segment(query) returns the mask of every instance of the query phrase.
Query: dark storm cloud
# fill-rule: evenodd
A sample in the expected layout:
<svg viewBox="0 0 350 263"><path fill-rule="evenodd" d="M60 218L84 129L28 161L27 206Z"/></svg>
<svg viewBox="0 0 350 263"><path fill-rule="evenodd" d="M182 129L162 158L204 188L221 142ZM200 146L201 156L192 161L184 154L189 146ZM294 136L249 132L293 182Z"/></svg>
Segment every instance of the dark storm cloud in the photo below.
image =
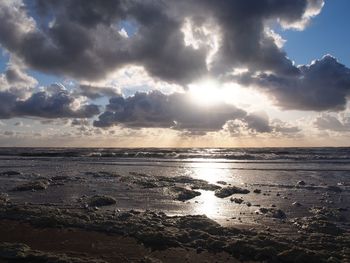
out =
<svg viewBox="0 0 350 263"><path fill-rule="evenodd" d="M198 131L208 132L220 130L227 121L238 118L245 118L246 112L228 104L217 104L206 107L194 103L192 98L188 94L176 93L168 95L163 94L157 91L147 93L137 93L133 96L125 99L121 97L111 98L105 112L99 116L98 120L94 122L94 126L101 127L108 127L116 125L132 128L143 128L147 127L162 128L171 128L179 130Z"/></svg>
<svg viewBox="0 0 350 263"><path fill-rule="evenodd" d="M270 96L274 98L276 104L285 109L318 111L331 110L335 111L344 110L347 102L347 98L350 94L350 69L339 63L334 57L327 55L320 60L316 60L312 64L299 67L300 75L294 77L280 76L273 74L262 74L253 77L247 74L240 77L241 84L256 85L260 87L262 91L267 92Z"/></svg>
<svg viewBox="0 0 350 263"><path fill-rule="evenodd" d="M77 91L75 92L79 95L81 95L94 100L102 97L111 97L120 96L120 95L119 91L115 88L111 87L100 87L89 85L79 85L79 87Z"/></svg>
<svg viewBox="0 0 350 263"><path fill-rule="evenodd" d="M0 11L0 42L4 48L24 60L26 64L33 68L50 73L67 75L75 78L92 80L104 78L107 74L116 69L127 64L143 65L152 75L171 82L184 83L189 81L195 76L206 72L204 50L197 50L184 46L183 35L180 31L182 20L167 14L166 4L161 1L90 1L33 1L38 4L31 5L31 11L36 13L36 24L28 18L24 8L16 8L14 4L2 4ZM126 19L135 22L138 34L131 38L126 38L119 34L119 25Z"/></svg>
<svg viewBox="0 0 350 263"><path fill-rule="evenodd" d="M254 85L274 99L275 104L284 109L321 111L328 110L343 110L347 102L350 86L350 70L331 56L326 56L310 65L295 66L269 30L269 25L273 25L277 21L284 27L303 27L311 17L319 12L323 6L324 0L205 0L179 1L163 0L108 0L104 1L90 0L64 0L60 1L46 0L25 1L26 6L17 4L21 1L5 1L0 3L0 44L15 57L21 59L27 66L45 72L64 75L84 80L95 80L104 78L110 73L126 65L141 65L152 76L168 82L184 85L195 81L206 75L226 81L230 79L245 85ZM94 92L93 87L81 86L81 94L93 99L103 96L111 97L117 95L105 89ZM211 64L207 66L207 57L212 47L207 43L211 33L218 36L217 52L212 57ZM197 45L185 43L184 25L188 22L194 34ZM111 118L112 124L115 117L110 109L102 115L97 125L106 125ZM132 28L129 36L118 33L126 23ZM244 75L230 75L236 68L245 68L249 71ZM256 130L269 132L268 126L260 119ZM210 28L210 34L206 35L200 30L204 26ZM150 125L163 125L149 116ZM8 80L16 79L15 72L9 71ZM258 121L251 117L245 121L253 125ZM112 103L108 107L122 107L117 103ZM141 126L147 126L144 122Z"/></svg>
<svg viewBox="0 0 350 263"><path fill-rule="evenodd" d="M0 119L7 119L15 117L27 117L58 118L89 118L99 114L99 109L97 105L82 105L76 108L73 105L75 98L70 95L67 91L61 91L53 93L50 93L46 91L42 91L34 93L28 98L24 100L19 99L17 96L7 91L3 92L0 92Z"/></svg>
<svg viewBox="0 0 350 263"><path fill-rule="evenodd" d="M297 74L298 70L286 56L286 53L277 46L273 38L265 33L266 21L279 19L288 23L292 23L301 20L308 7L309 1L303 0L297 0L293 1L287 0L275 0L271 1L267 0L229 1L225 0L213 1L208 0L202 1L198 0L192 10L198 7L203 13L202 17L209 16L213 16L215 20L219 25L222 33L222 41L217 55L214 60L213 70L217 73L225 73L231 71L233 67L248 67L251 71L262 70L271 70L280 74ZM202 16L193 11L194 16Z"/></svg>
<svg viewBox="0 0 350 263"><path fill-rule="evenodd" d="M244 119L247 124L247 127L251 130L255 132L262 133L269 133L272 131L272 127L270 126L269 119L266 113L252 113L248 115Z"/></svg>
<svg viewBox="0 0 350 263"><path fill-rule="evenodd" d="M231 71L235 67L247 67L252 71L272 71L284 75L298 74L299 71L286 56L285 52L278 47L273 38L265 32L266 24L270 21L278 20L287 25L305 20L305 14L312 8L316 9L322 6L323 0L236 0L232 1L222 0L215 1L203 0L184 1L122 0L108 0L104 1L90 0L65 0L61 1L45 0L26 1L27 7L9 2L2 3L0 10L0 42L2 46L23 60L30 67L46 72L66 75L77 78L93 80L102 78L119 67L129 64L141 65L153 76L169 82L184 84L189 83L208 73L206 60L209 50L208 45L201 45L196 48L190 45L186 46L182 30L185 19L190 19L194 27L207 23L216 24L218 28L222 40L215 56L210 74L221 75ZM118 33L122 24L127 21L132 24L136 33L128 38ZM35 17L35 22L29 16Z"/></svg>
<svg viewBox="0 0 350 263"><path fill-rule="evenodd" d="M182 131L184 136L203 135L209 132L220 131L228 123L236 121L246 129L255 134L262 133L291 133L300 131L295 127L290 127L281 121L278 123L271 123L266 113L260 112L249 113L232 105L226 104L223 102L204 106L195 103L192 96L187 93L175 93L166 95L158 91L153 91L149 93L137 93L133 96L128 98L118 97L111 98L105 110L93 124L97 127L105 128L117 125L124 127L136 129L143 128L169 128ZM234 129L234 124L230 126Z"/></svg>

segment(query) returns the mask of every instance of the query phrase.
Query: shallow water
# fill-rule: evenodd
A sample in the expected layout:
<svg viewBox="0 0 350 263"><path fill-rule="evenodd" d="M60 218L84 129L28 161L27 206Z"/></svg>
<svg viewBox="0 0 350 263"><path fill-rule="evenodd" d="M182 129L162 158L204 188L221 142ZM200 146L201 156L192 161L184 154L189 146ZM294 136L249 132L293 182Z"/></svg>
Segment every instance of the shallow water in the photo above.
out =
<svg viewBox="0 0 350 263"><path fill-rule="evenodd" d="M310 215L310 208L317 206L342 209L346 230L350 229L348 224L350 205L350 148L312 148L206 149L58 149L36 148L1 148L0 153L0 173L11 170L21 172L19 176L0 176L0 193L7 193L12 202L39 204L70 208L82 208L81 198L98 194L113 196L117 201L115 206L104 208L126 210L132 209L143 210L150 209L164 212L171 215L204 214L225 226L238 225L251 227L274 226L278 223L286 225L285 221L281 221L256 213L259 208L273 205L286 213L288 220ZM199 190L201 195L184 202L174 200L166 187L145 188L137 184L121 182L119 177L94 177L85 173L102 171L118 174L127 177L132 173L140 173L154 177L165 176L169 177L186 176L207 181L214 184L221 181L250 190L250 194L234 194L233 197L244 199L242 204L231 203L230 198L217 198L213 191ZM64 175L72 179L59 184L51 184L49 188L43 191L11 192L16 185L29 181ZM304 181L306 187L295 187L299 181ZM328 186L337 186L341 191L329 190ZM258 194L253 192L254 188L262 191ZM294 206L293 202L298 202L302 206Z"/></svg>

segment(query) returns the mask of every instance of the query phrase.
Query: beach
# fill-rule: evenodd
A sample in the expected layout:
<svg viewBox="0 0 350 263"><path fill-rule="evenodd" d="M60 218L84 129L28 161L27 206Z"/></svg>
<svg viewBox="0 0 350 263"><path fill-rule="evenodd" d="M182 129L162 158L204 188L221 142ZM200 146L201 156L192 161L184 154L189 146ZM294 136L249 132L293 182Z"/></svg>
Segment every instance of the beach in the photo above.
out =
<svg viewBox="0 0 350 263"><path fill-rule="evenodd" d="M349 262L350 258L350 148L317 148L163 149L29 148L1 148L0 156L0 262L206 262Z"/></svg>

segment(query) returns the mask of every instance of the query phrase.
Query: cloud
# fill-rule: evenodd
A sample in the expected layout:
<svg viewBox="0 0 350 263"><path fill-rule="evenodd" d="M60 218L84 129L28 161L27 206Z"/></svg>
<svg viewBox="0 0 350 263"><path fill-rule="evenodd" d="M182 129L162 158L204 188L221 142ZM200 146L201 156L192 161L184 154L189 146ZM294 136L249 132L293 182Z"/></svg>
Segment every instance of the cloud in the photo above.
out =
<svg viewBox="0 0 350 263"><path fill-rule="evenodd" d="M291 125L278 119L273 119L271 125L272 126L275 133L278 133L283 135L287 135L294 134L298 133L302 131L299 127Z"/></svg>
<svg viewBox="0 0 350 263"><path fill-rule="evenodd" d="M14 94L8 91L0 92L0 119L7 119L17 117L39 117L52 119L55 118L89 118L99 114L99 109L97 105L91 104L82 104L77 98L73 97L71 93L64 89L60 89L58 85L53 85L53 88L33 93L26 99L20 99Z"/></svg>
<svg viewBox="0 0 350 263"><path fill-rule="evenodd" d="M149 93L137 93L133 96L127 98L119 97L111 98L109 103L106 107L106 111L100 115L98 120L94 122L94 126L99 127L108 127L116 125L131 128L144 128L148 127L159 128L170 128L179 130L198 131L205 132L222 130L223 125L229 120L245 117L246 112L232 105L224 104L217 104L206 107L193 103L193 99L187 93L175 93L166 95L158 91L153 91Z"/></svg>
<svg viewBox="0 0 350 263"><path fill-rule="evenodd" d="M270 125L268 116L266 113L262 112L256 112L250 114L245 117L245 120L247 124L248 129L249 129L255 132L262 133L268 133L272 131L272 129Z"/></svg>
<svg viewBox="0 0 350 263"><path fill-rule="evenodd" d="M298 127L290 124L277 119L270 121L268 115L264 112L254 112L246 115L243 119L232 120L228 121L223 128L227 132L234 137L248 135L255 135L254 136L259 134L276 137L281 136L292 136L298 134L302 130Z"/></svg>
<svg viewBox="0 0 350 263"><path fill-rule="evenodd" d="M104 97L111 97L120 96L121 94L119 90L113 87L102 87L90 85L81 84L76 92L79 95L84 96L91 99L96 99Z"/></svg>
<svg viewBox="0 0 350 263"><path fill-rule="evenodd" d="M315 119L314 124L319 130L324 130L340 132L350 132L350 118L348 117L339 118L335 116L333 116L329 114L323 114Z"/></svg>
<svg viewBox="0 0 350 263"><path fill-rule="evenodd" d="M74 119L71 121L71 125L74 126L90 126L90 121L87 119Z"/></svg>
<svg viewBox="0 0 350 263"><path fill-rule="evenodd" d="M125 98L120 96L111 98L104 111L93 124L96 127L106 128L116 126L133 129L150 128L166 128L181 131L183 136L201 136L211 132L217 132L223 129L232 134L240 134L244 133L255 134L290 134L299 132L300 129L278 120L270 121L268 115L264 112L253 112L249 113L232 105L222 102L206 105L202 105L194 102L193 95L188 93L173 93L168 95L164 94L159 91L152 91L148 93L137 93L133 96Z"/></svg>
<svg viewBox="0 0 350 263"><path fill-rule="evenodd" d="M323 111L327 110L336 111L344 110L347 102L347 98L350 94L350 69L341 64L333 56L327 55L321 59L314 61L309 65L299 66L300 74L295 76L280 76L273 74L262 73L258 75L253 76L248 73L243 74L238 78L242 85L254 85L258 87L260 91L267 93L272 97L275 103L283 109L293 110L316 111Z"/></svg>
<svg viewBox="0 0 350 263"><path fill-rule="evenodd" d="M0 91L8 91L14 94L19 97L24 98L32 91L35 86L37 86L38 82L36 79L26 73L22 67L12 62L10 62L7 66L6 71L5 69L4 73L0 74Z"/></svg>
<svg viewBox="0 0 350 263"><path fill-rule="evenodd" d="M68 76L82 80L95 80L102 79L115 70L130 64L142 66L154 77L170 83L177 83L185 86L207 74L218 76L231 72L235 68L248 67L251 72L262 71L272 71L279 75L294 75L300 72L286 56L286 54L280 47L276 33L273 37L267 27L275 20L285 27L303 27L314 15L318 14L323 5L323 0L260 0L256 1L198 0L161 1L145 0L114 1L110 0L100 1L67 0L63 1L43 0L32 1L26 5L17 0L15 1L1 1L0 6L0 42L3 47L31 68L53 74ZM185 23L199 41L194 45L186 43L183 29ZM123 36L118 32L123 32L125 23L129 24L132 32L127 37ZM215 44L211 43L213 39L207 36L215 36ZM209 55L212 65L207 65Z"/></svg>
<svg viewBox="0 0 350 263"><path fill-rule="evenodd" d="M205 72L205 54L203 50L196 50L185 46L183 42L183 36L180 30L181 22L174 16L168 15L163 2L146 1L52 1L36 1L31 7L36 16L37 21L28 16L28 12L20 1L11 2L7 1L1 3L0 20L0 42L4 48L23 60L30 67L45 72L69 76L80 79L93 80L104 78L111 72L128 64L143 65L153 76L173 82L185 82L192 78L194 74ZM135 22L138 34L131 38L125 38L119 34L119 25L126 19ZM51 18L49 23L42 22Z"/></svg>

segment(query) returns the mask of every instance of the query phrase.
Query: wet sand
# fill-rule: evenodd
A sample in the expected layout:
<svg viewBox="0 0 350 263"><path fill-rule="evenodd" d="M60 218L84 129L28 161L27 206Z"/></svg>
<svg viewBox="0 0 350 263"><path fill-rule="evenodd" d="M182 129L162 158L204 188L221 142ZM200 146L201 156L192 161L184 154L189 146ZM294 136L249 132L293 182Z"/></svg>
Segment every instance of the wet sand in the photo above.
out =
<svg viewBox="0 0 350 263"><path fill-rule="evenodd" d="M350 198L350 184L346 172L338 172L331 177L329 170L316 171L315 167L284 171L276 165L273 171L264 164L265 170L259 170L251 164L232 164L202 163L194 165L185 162L175 167L170 165L149 168L145 163L138 165L126 163L122 166L103 160L92 162L79 159L53 158L24 158L14 161L10 158L1 162L0 174L0 259L15 263L19 258L10 259L4 251L16 251L16 244L23 243L30 247L23 247L26 256L37 257L33 262L44 262L54 254L57 260L65 254L66 262L78 262L79 258L86 262L88 258L103 260L107 262L189 262L228 262L249 261L282 262L350 262L350 225L349 220ZM231 170L237 168L246 170Z"/></svg>
<svg viewBox="0 0 350 263"><path fill-rule="evenodd" d="M0 220L0 242L29 244L31 249L43 252L43 253L60 255L64 254L72 258L77 258L84 259L85 262L97 260L102 260L106 262L176 262L210 262L221 261L234 263L239 262L226 253L211 254L207 252L197 253L196 249L171 248L164 250L152 250L142 245L133 238L93 231L89 231L77 228L53 228L35 227L29 224L13 220Z"/></svg>

